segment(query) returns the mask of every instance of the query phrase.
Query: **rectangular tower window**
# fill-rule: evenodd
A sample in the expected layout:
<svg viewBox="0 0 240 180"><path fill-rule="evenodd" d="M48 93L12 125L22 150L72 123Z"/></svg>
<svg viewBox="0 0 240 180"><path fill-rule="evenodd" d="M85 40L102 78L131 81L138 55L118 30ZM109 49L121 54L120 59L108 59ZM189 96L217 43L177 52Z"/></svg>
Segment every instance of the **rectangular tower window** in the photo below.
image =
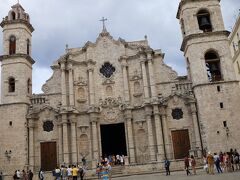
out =
<svg viewBox="0 0 240 180"><path fill-rule="evenodd" d="M220 92L221 90L220 86L217 86L217 91Z"/></svg>
<svg viewBox="0 0 240 180"><path fill-rule="evenodd" d="M220 106L221 110L223 107L223 103L221 101Z"/></svg>
<svg viewBox="0 0 240 180"><path fill-rule="evenodd" d="M223 126L226 127L227 127L227 121L223 121Z"/></svg>
<svg viewBox="0 0 240 180"><path fill-rule="evenodd" d="M12 121L9 121L9 126L12 126Z"/></svg>

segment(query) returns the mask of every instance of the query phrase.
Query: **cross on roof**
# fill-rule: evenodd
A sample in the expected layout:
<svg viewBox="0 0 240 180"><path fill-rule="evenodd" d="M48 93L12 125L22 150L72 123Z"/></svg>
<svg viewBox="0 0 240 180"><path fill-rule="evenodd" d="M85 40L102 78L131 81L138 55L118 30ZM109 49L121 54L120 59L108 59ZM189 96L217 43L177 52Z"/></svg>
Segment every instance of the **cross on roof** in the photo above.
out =
<svg viewBox="0 0 240 180"><path fill-rule="evenodd" d="M98 21L102 21L103 25L103 31L106 31L105 21L107 21L107 18L102 17L102 19Z"/></svg>

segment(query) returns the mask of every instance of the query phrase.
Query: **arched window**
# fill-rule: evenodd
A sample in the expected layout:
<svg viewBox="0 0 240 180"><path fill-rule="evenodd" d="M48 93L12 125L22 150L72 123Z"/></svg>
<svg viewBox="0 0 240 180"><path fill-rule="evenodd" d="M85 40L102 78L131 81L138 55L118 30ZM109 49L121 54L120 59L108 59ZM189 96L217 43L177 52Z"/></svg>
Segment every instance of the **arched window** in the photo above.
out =
<svg viewBox="0 0 240 180"><path fill-rule="evenodd" d="M31 54L30 53L30 41L31 40L27 39L27 55Z"/></svg>
<svg viewBox="0 0 240 180"><path fill-rule="evenodd" d="M31 91L31 87L32 83L31 85L31 81L32 80L28 79L27 84L27 89L28 95Z"/></svg>
<svg viewBox="0 0 240 180"><path fill-rule="evenodd" d="M8 92L15 92L15 79L12 77L11 76L8 80Z"/></svg>
<svg viewBox="0 0 240 180"><path fill-rule="evenodd" d="M208 11L204 10L200 10L197 14L198 23L199 25L199 29L203 31L204 32L211 32L212 30L212 26L210 17L210 13Z"/></svg>
<svg viewBox="0 0 240 180"><path fill-rule="evenodd" d="M220 65L220 61L219 57L217 53L213 51L210 51L205 54L205 62L206 64L208 77L210 81L220 81L222 79L221 74Z"/></svg>
<svg viewBox="0 0 240 180"><path fill-rule="evenodd" d="M11 36L9 40L9 54L11 55L16 53L16 37L15 36Z"/></svg>
<svg viewBox="0 0 240 180"><path fill-rule="evenodd" d="M17 19L16 18L16 15L14 11L11 13L12 19L13 20Z"/></svg>

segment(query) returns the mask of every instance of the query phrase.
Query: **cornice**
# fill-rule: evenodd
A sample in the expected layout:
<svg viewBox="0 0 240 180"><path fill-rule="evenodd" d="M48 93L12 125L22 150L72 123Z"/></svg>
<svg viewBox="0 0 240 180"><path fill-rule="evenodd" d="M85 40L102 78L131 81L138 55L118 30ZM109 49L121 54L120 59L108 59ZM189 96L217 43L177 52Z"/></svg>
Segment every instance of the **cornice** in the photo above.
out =
<svg viewBox="0 0 240 180"><path fill-rule="evenodd" d="M32 23L30 23L26 20L21 19L18 19L14 20L3 20L0 24L0 25L3 29L5 25L16 24L24 24L28 27L31 32L31 34L34 30L33 26L30 24Z"/></svg>
<svg viewBox="0 0 240 180"><path fill-rule="evenodd" d="M13 59L20 58L18 57L25 58L30 64L34 64L35 62L32 58L31 56L24 54L14 54L12 55L4 55L0 56L0 62L7 59L11 59L9 58Z"/></svg>
<svg viewBox="0 0 240 180"><path fill-rule="evenodd" d="M219 84L234 83L239 83L239 81L237 80L230 80L228 81L217 81L205 83L197 84L192 86L193 90L194 89L198 87L207 86L211 85L210 86L214 84Z"/></svg>
<svg viewBox="0 0 240 180"><path fill-rule="evenodd" d="M201 38L213 36L218 35L225 35L227 37L229 36L230 32L225 30L226 31L222 31L208 32L202 33L192 34L184 37L181 47L181 49L179 50L183 51L185 50L187 42L192 39L197 38Z"/></svg>

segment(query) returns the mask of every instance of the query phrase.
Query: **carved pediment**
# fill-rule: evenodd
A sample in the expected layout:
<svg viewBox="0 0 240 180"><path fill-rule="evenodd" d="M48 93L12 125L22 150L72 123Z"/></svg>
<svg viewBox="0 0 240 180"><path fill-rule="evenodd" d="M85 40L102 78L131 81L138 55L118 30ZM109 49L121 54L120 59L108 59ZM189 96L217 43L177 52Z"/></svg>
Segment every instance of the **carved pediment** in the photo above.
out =
<svg viewBox="0 0 240 180"><path fill-rule="evenodd" d="M122 101L121 97L115 98L109 97L103 100L101 98L99 101L99 105L103 108L115 107L119 107L122 103Z"/></svg>

